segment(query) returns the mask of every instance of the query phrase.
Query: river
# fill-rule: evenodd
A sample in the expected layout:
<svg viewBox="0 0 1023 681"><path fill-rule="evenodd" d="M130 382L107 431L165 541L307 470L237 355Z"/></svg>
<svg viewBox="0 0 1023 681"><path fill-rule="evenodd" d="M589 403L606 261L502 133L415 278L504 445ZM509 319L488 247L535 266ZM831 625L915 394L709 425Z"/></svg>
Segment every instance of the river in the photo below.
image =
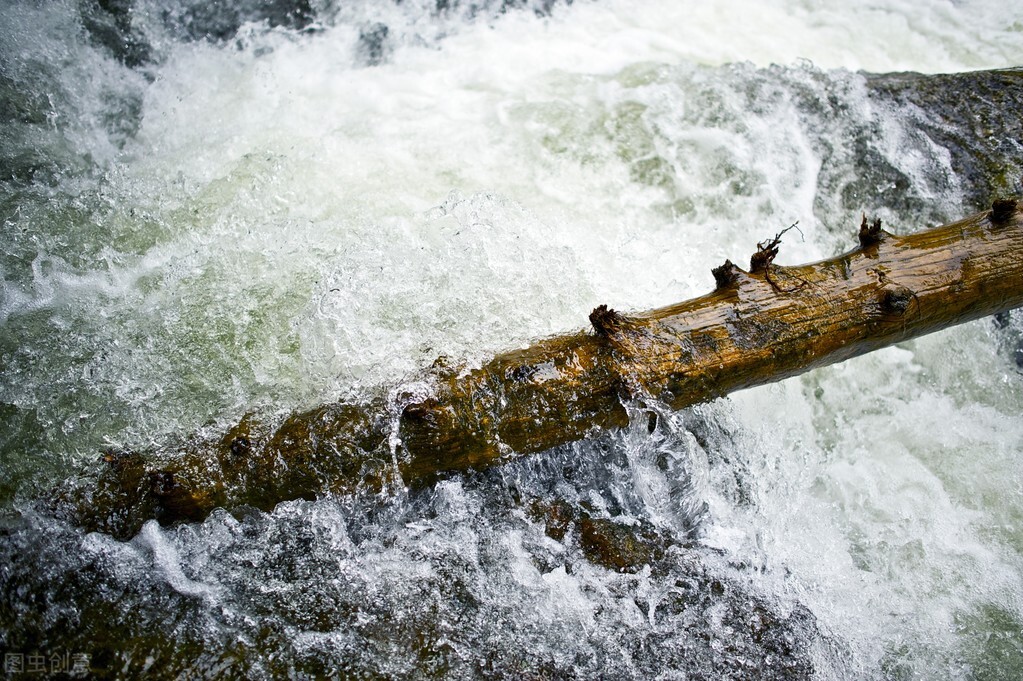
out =
<svg viewBox="0 0 1023 681"><path fill-rule="evenodd" d="M796 265L851 249L862 212L907 232L975 211L950 155L917 131L913 117L868 98L864 72L954 72L1023 65L1023 21L1000 0L765 1L387 2L9 1L0 8L0 643L7 673L24 678L87 668L98 678L618 678L1016 679L1023 673L1023 381L1012 352L1023 320L1013 316L1005 330L985 319L661 418L651 433L645 421L484 473L446 479L431 489L382 497L288 502L269 512L218 512L202 523L163 528L154 522L125 542L57 520L38 499L55 487L89 483L105 447L144 449L200 429L223 430L248 411L279 414L400 385L442 355L473 363L544 336L584 328L595 305L641 311L710 291L712 266L746 259L757 244L792 224L777 262ZM586 550L586 522L668 538L666 554L618 568ZM585 514L557 529L558 508Z"/></svg>

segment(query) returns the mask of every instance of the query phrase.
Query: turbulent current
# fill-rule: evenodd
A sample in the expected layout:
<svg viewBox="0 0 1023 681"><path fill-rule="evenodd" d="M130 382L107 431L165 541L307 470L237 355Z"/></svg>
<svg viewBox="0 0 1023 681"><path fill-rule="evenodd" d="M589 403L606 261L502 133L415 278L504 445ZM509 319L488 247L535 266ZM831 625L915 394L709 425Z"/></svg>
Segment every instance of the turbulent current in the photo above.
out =
<svg viewBox="0 0 1023 681"><path fill-rule="evenodd" d="M766 1L260 0L8 0L0 9L0 640L7 677L90 674L99 678L1014 679L1023 674L1023 381L1017 362L1023 319L982 320L655 420L637 414L630 427L414 492L281 503L274 511L218 511L202 523L163 527L152 521L127 542L56 519L44 501L53 490L94 480L101 451L110 447L144 450L203 429L222 430L250 410L276 416L336 399L356 399L409 382L441 354L471 364L551 334L582 329L596 304L639 311L701 295L713 287L710 269L728 258L741 263L760 242L790 225L778 263L805 263L850 249L862 212L907 232L980 210L975 180L934 133L926 108L870 96L870 72L963 72L1023 65L1023 14L1007 0Z"/></svg>

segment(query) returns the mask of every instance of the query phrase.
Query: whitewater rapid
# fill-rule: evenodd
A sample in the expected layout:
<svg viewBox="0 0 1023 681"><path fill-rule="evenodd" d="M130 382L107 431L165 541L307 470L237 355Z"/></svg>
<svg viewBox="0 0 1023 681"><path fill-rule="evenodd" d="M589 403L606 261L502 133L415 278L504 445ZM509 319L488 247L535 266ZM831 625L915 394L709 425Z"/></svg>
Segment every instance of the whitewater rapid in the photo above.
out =
<svg viewBox="0 0 1023 681"><path fill-rule="evenodd" d="M570 540L557 541L509 498L519 493L569 501L622 524L646 522L691 547L701 566L752 603L812 624L797 642L819 678L1010 678L1023 662L1022 379L989 319L663 418L659 431L612 434L485 476L447 481L416 498L291 502L238 520L223 512L194 527L147 527L130 543L78 532L32 504L35 493L88 473L103 447L145 448L211 424L222 429L252 409L281 413L396 385L443 355L472 363L546 335L582 328L595 305L642 310L702 294L712 287L711 267L748 257L757 242L798 221L778 260L786 265L826 257L850 248L862 211L908 232L971 211L949 154L913 135L911 123L868 98L863 71L951 72L1023 63L1023 25L1002 2L578 2L500 11L497 2L439 10L436 2L309 4L316 19L299 28L245 22L228 39L196 39L197 3L134 2L130 26L150 50L144 64L124 65L84 27L84 4L15 2L0 10L3 253L0 257L0 497L4 505L2 637L5 652L65 649L91 653L97 665L142 664L196 674L383 676L600 675L640 678L711 669L731 633L723 604L711 603L697 622L666 616L657 606L682 587L650 570L626 577L582 559ZM854 176L865 149L908 180L902 189ZM922 214L899 209L891 191L927 207ZM161 641L119 635L150 627ZM683 662L697 632L709 642ZM658 464L668 456L685 481Z"/></svg>

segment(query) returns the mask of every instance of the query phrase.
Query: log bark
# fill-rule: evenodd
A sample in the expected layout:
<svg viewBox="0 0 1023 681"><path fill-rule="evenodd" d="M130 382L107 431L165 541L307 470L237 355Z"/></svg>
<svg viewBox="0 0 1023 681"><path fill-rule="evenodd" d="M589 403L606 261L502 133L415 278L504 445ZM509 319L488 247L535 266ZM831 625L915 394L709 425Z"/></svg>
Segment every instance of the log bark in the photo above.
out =
<svg viewBox="0 0 1023 681"><path fill-rule="evenodd" d="M477 369L451 368L440 360L418 381L361 404L333 404L290 416L275 428L249 416L222 437L197 437L158 453L105 453L105 469L96 484L86 484L58 499L58 508L87 528L130 537L151 517L166 523L201 520L216 508L237 509L248 506L269 510L282 501L331 494L374 493L399 485L418 487L454 473L486 467L626 425L628 400L656 400L676 410L739 390L789 377L949 326L1023 306L1023 217L1015 200L999 200L990 210L951 224L900 237L863 218L857 248L836 258L796 267L775 266L781 235L759 245L746 271L728 261L713 271L716 289L700 298L647 312L620 314L601 305L589 315L593 329L546 339L530 347L501 354Z"/></svg>

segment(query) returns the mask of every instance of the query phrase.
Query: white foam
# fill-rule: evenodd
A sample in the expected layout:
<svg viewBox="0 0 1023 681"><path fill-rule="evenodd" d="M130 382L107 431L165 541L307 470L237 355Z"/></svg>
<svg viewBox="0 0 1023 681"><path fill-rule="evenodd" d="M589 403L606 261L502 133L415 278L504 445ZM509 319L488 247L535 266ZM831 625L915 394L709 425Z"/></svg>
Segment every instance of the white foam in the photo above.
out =
<svg viewBox="0 0 1023 681"><path fill-rule="evenodd" d="M184 571L181 556L172 539L169 539L156 521L149 521L143 527L137 540L146 545L152 551L153 566L167 584L180 594L197 597L207 600L216 600L222 589L217 585L189 578Z"/></svg>

